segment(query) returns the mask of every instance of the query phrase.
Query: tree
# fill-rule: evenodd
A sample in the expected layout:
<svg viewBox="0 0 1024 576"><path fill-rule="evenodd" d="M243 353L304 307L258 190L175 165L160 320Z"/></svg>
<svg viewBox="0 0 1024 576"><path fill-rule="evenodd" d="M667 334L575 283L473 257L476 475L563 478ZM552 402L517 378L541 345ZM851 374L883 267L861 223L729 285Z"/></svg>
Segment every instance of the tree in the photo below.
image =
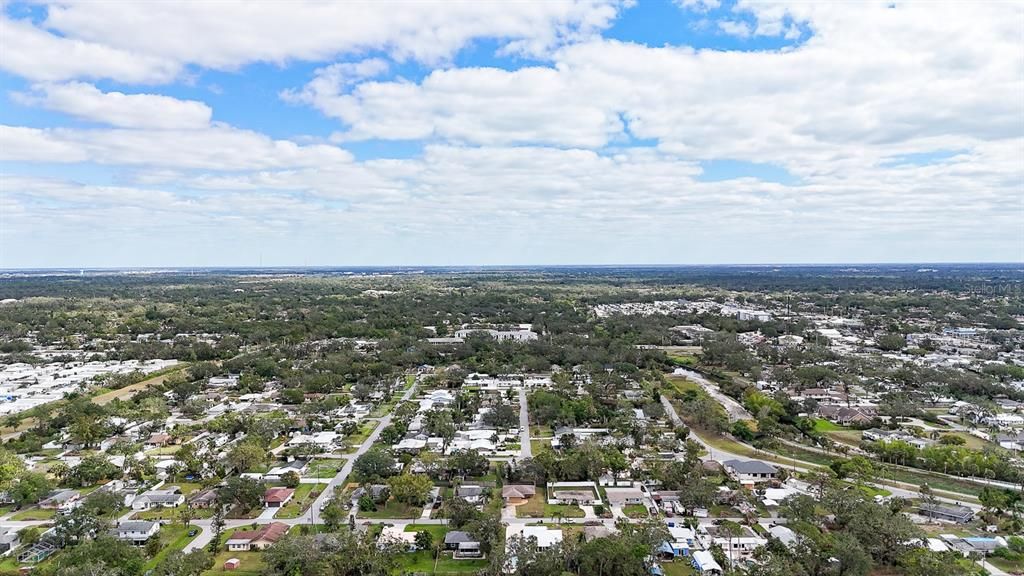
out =
<svg viewBox="0 0 1024 576"><path fill-rule="evenodd" d="M838 533L834 537L830 555L838 561L837 576L866 576L872 569L872 558L864 549L856 538L848 534Z"/></svg>
<svg viewBox="0 0 1024 576"><path fill-rule="evenodd" d="M52 567L54 576L141 576L146 561L139 548L101 533L95 540L84 541L79 545L66 549L61 554L53 556Z"/></svg>
<svg viewBox="0 0 1024 576"><path fill-rule="evenodd" d="M147 557L152 558L158 554L161 549L161 540L159 535L155 535L147 540L145 544L145 552Z"/></svg>
<svg viewBox="0 0 1024 576"><path fill-rule="evenodd" d="M331 498L321 512L321 518L327 528L331 531L337 531L343 526L346 518L346 513L336 498Z"/></svg>
<svg viewBox="0 0 1024 576"><path fill-rule="evenodd" d="M25 465L21 458L8 450L0 448L0 491L9 491L16 479L20 478L25 469Z"/></svg>
<svg viewBox="0 0 1024 576"><path fill-rule="evenodd" d="M905 337L903 335L896 333L887 333L876 338L876 343L881 350L886 351L897 351L902 349L906 343Z"/></svg>
<svg viewBox="0 0 1024 576"><path fill-rule="evenodd" d="M236 445L227 453L226 460L229 465L235 470L239 472L245 472L253 468L262 464L266 458L266 452L260 445L255 442L250 440L246 440Z"/></svg>
<svg viewBox="0 0 1024 576"><path fill-rule="evenodd" d="M218 499L225 504L234 505L243 511L249 511L262 505L265 488L263 483L253 479L244 477L232 477L219 489Z"/></svg>
<svg viewBox="0 0 1024 576"><path fill-rule="evenodd" d="M67 514L58 515L55 522L55 539L61 547L73 546L104 533L110 528L108 522L99 517L84 507L77 507Z"/></svg>
<svg viewBox="0 0 1024 576"><path fill-rule="evenodd" d="M484 414L482 419L484 424L499 429L506 429L514 427L518 424L519 416L510 404L501 403L491 407L489 411Z"/></svg>
<svg viewBox="0 0 1024 576"><path fill-rule="evenodd" d="M425 503L433 487L433 482L426 475L409 474L402 475L389 478L388 483L392 494L397 501L407 504L414 505L421 505Z"/></svg>
<svg viewBox="0 0 1024 576"><path fill-rule="evenodd" d="M816 508L817 504L816 500L810 496L802 494L796 494L783 499L780 503L778 514L788 520L813 523L818 515Z"/></svg>
<svg viewBox="0 0 1024 576"><path fill-rule="evenodd" d="M414 543L417 549L421 551L430 550L433 545L433 536L429 531L424 530L416 532Z"/></svg>
<svg viewBox="0 0 1024 576"><path fill-rule="evenodd" d="M444 517L448 519L448 526L452 529L459 529L476 520L480 517L480 513L474 505L459 497L450 497L441 505L441 512Z"/></svg>
<svg viewBox="0 0 1024 576"><path fill-rule="evenodd" d="M106 516L112 514L123 506L124 502L123 498L116 493L106 490L101 489L93 492L86 497L83 501L82 506L97 516Z"/></svg>
<svg viewBox="0 0 1024 576"><path fill-rule="evenodd" d="M266 569L265 574L272 576L285 576L315 574L319 576L390 576L402 552L401 546L375 541L371 535L348 531L333 534L286 536L263 552L262 559Z"/></svg>
<svg viewBox="0 0 1024 576"><path fill-rule="evenodd" d="M284 474L281 479L284 486L290 488L294 488L298 487L301 481L300 475L295 471L289 471Z"/></svg>
<svg viewBox="0 0 1024 576"><path fill-rule="evenodd" d="M379 448L373 448L368 451L356 459L353 465L353 472L357 480L364 482L377 480L387 478L396 474L395 465L395 460L389 451Z"/></svg>
<svg viewBox="0 0 1024 576"><path fill-rule="evenodd" d="M178 552L173 552L154 569L153 576L198 576L213 567L214 557L204 549L197 549L188 553Z"/></svg>
<svg viewBox="0 0 1024 576"><path fill-rule="evenodd" d="M53 488L53 484L45 474L34 472L25 472L21 474L20 478L7 492L19 507L24 505L37 503L47 495Z"/></svg>
<svg viewBox="0 0 1024 576"><path fill-rule="evenodd" d="M211 524L212 539L208 545L208 553L215 556L220 550L220 544L221 538L225 525L225 508L221 503L219 494L218 499Z"/></svg>
<svg viewBox="0 0 1024 576"><path fill-rule="evenodd" d="M70 470L67 477L67 482L73 486L87 486L94 485L103 480L119 478L123 475L123 471L118 467L114 465L104 456L97 454L93 454L82 459L80 463Z"/></svg>
<svg viewBox="0 0 1024 576"><path fill-rule="evenodd" d="M476 476L484 474L487 470L489 466L489 462L487 458L475 450L457 450L447 459L447 468L454 474L460 476Z"/></svg>

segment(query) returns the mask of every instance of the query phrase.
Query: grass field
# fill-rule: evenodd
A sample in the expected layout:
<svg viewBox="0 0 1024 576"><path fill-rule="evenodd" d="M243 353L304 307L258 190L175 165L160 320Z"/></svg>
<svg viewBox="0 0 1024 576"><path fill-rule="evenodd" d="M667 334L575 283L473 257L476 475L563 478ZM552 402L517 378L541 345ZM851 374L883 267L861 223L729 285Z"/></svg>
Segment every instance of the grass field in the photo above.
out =
<svg viewBox="0 0 1024 576"><path fill-rule="evenodd" d="M648 516L648 512L646 507L642 505L634 504L623 506L623 513L627 516L631 518L644 518Z"/></svg>
<svg viewBox="0 0 1024 576"><path fill-rule="evenodd" d="M327 488L327 483L315 484L309 484L303 483L297 487L291 500L283 507L278 512L274 517L283 519L298 518L309 507L320 493Z"/></svg>
<svg viewBox="0 0 1024 576"><path fill-rule="evenodd" d="M158 508L137 512L132 517L132 519L147 520L162 520L166 519L175 522L180 521L181 513L185 508L185 505L173 508ZM193 518L200 519L211 518L213 515L213 510L208 508L193 508Z"/></svg>
<svg viewBox="0 0 1024 576"><path fill-rule="evenodd" d="M672 562L663 562L660 565L664 572L665 576L693 576L697 574L694 568L687 562L685 558L681 558Z"/></svg>
<svg viewBox="0 0 1024 576"><path fill-rule="evenodd" d="M152 377L134 384L115 390L108 391L93 397L93 402L102 405L106 404L118 398L122 399L131 396L140 391L152 386L161 384L173 375L178 373L187 368L187 365L177 365L157 373Z"/></svg>
<svg viewBox="0 0 1024 576"><path fill-rule="evenodd" d="M523 504L516 507L516 517L539 518L549 518L553 517L574 518L583 518L585 514L582 509L577 506L569 505L552 505L547 503L546 489L538 488L536 495L529 499Z"/></svg>
<svg viewBox="0 0 1024 576"><path fill-rule="evenodd" d="M531 437L550 438L553 434L551 427L546 425L530 425L530 431Z"/></svg>
<svg viewBox="0 0 1024 576"><path fill-rule="evenodd" d="M378 505L376 511L365 511L360 509L358 513L358 517L363 518L397 518L408 519L419 518L423 509L415 506L410 506L391 499L384 505Z"/></svg>
<svg viewBox="0 0 1024 576"><path fill-rule="evenodd" d="M25 509L12 515L10 519L14 521L48 520L55 518L56 511L54 510L35 508Z"/></svg>
<svg viewBox="0 0 1024 576"><path fill-rule="evenodd" d="M329 478L335 476L340 469L346 464L346 459L318 459L310 463L305 477L312 477Z"/></svg>
<svg viewBox="0 0 1024 576"><path fill-rule="evenodd" d="M435 576L444 576L454 574L474 574L486 567L489 562L485 559L474 559L454 560L449 553L443 553L435 560L431 551L419 551L412 553L402 554L399 558L399 564L392 573L397 575L404 574L427 574Z"/></svg>
<svg viewBox="0 0 1024 576"><path fill-rule="evenodd" d="M187 544L193 540L196 536L189 536L188 533L191 528L187 528L181 525L171 524L167 524L160 527L159 536L162 548L154 557L147 562L144 569L149 570L154 568L169 555L174 552L182 550Z"/></svg>
<svg viewBox="0 0 1024 576"><path fill-rule="evenodd" d="M377 421L368 421L363 423L357 432L345 438L345 444L349 447L345 452L355 452L359 446L367 439L377 426L380 423Z"/></svg>

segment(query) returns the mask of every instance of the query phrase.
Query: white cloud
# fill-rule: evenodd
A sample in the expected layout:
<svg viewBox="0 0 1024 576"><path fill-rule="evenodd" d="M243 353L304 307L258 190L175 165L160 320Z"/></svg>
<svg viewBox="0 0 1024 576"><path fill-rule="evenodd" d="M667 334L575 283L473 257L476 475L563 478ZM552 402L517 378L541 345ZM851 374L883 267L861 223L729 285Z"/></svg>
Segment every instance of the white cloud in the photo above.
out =
<svg viewBox="0 0 1024 576"><path fill-rule="evenodd" d="M716 9L721 5L720 0L674 0L675 4L682 8L701 12L705 12Z"/></svg>
<svg viewBox="0 0 1024 576"><path fill-rule="evenodd" d="M0 125L0 159L54 163L87 161L107 165L169 167L182 169L243 170L305 166L325 166L352 161L351 153L334 146L321 144L300 145L288 140L274 140L260 133L218 125L203 130L128 130L124 129L96 130L26 128Z"/></svg>
<svg viewBox="0 0 1024 576"><path fill-rule="evenodd" d="M61 84L43 84L34 86L32 93L17 93L13 95L16 101L26 105L38 106L58 111L83 119L125 128L171 129L185 130L209 127L212 112L211 108L202 102L183 100L156 94L126 94L119 92L102 92L93 85L77 82Z"/></svg>
<svg viewBox="0 0 1024 576"><path fill-rule="evenodd" d="M179 74L182 66L177 61L136 51L113 48L100 41L96 42L58 36L40 29L25 21L11 20L0 13L0 37L3 43L3 55L0 59L0 69L37 81L55 81L73 78L112 78L131 83L156 83L169 81Z"/></svg>
<svg viewBox="0 0 1024 576"><path fill-rule="evenodd" d="M1006 4L983 4L968 11L917 3L891 10L884 3L864 5L852 11L835 4L753 4L740 10L756 10L759 34L776 29L783 35L798 22L816 32L800 47L774 51L734 52L668 47L656 48L602 39L560 49L552 66L507 70L484 68L436 70L419 83L366 81L351 87L322 74L290 97L310 104L346 125L336 139L436 139L481 145L536 144L597 148L622 142L628 135L656 140L663 150L699 159L728 158L781 164L801 175L844 170L850 163L870 165L885 156L924 150L969 148L979 142L1010 138L1022 133L1021 99L1024 94L1024 55L1020 43L1022 8Z"/></svg>
<svg viewBox="0 0 1024 576"><path fill-rule="evenodd" d="M726 34L742 38L747 38L751 36L751 29L749 25L743 21L731 20L720 20L718 24L719 29Z"/></svg>
<svg viewBox="0 0 1024 576"><path fill-rule="evenodd" d="M621 5L617 0L553 0L542 2L451 2L439 0L395 4L384 2L324 2L313 0L286 2L176 2L157 0L139 3L79 2L50 2L46 19L39 28L25 20L2 19L0 33L5 38L5 52L0 67L33 80L54 81L78 78L110 78L124 82L145 83L169 81L189 65L232 71L253 62L287 63L294 60L323 61L341 55L380 50L399 60L411 59L432 63L444 61L476 38L494 38L504 42L504 52L542 57L560 45L587 39L611 25Z"/></svg>

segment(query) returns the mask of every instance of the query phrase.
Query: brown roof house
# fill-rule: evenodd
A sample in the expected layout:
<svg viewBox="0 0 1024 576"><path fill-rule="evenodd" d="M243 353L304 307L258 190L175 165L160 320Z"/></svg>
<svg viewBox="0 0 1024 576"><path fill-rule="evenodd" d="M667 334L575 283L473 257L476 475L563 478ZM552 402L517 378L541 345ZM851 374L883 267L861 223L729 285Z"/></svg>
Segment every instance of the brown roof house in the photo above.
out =
<svg viewBox="0 0 1024 576"><path fill-rule="evenodd" d="M506 485L502 487L502 497L505 504L515 506L525 503L528 499L536 494L536 487L532 485Z"/></svg>
<svg viewBox="0 0 1024 576"><path fill-rule="evenodd" d="M267 507L282 507L290 501L294 494L295 490L290 488L278 487L266 489L264 496L264 502Z"/></svg>
<svg viewBox="0 0 1024 576"><path fill-rule="evenodd" d="M239 551L262 550L279 541L289 531L289 526L281 522L273 522L259 528L258 530L246 531L236 531L227 539L226 546L229 551Z"/></svg>

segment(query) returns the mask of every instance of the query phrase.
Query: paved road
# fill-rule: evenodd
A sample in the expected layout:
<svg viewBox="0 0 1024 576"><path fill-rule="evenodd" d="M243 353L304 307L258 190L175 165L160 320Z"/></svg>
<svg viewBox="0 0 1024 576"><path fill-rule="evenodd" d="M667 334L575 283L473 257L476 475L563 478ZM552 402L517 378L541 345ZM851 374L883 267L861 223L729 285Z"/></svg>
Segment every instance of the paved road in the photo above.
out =
<svg viewBox="0 0 1024 576"><path fill-rule="evenodd" d="M722 393L718 385L697 372L683 368L676 368L673 373L675 375L680 375L699 384L704 390L721 404L725 409L729 417L730 421L745 420L750 420L754 418L741 404L734 399Z"/></svg>
<svg viewBox="0 0 1024 576"><path fill-rule="evenodd" d="M532 457L532 451L528 413L528 402L525 387L520 387L519 392L520 412L521 458L527 458Z"/></svg>
<svg viewBox="0 0 1024 576"><path fill-rule="evenodd" d="M377 426L355 453L349 457L346 463L329 482L326 488L310 506L304 514L297 518L276 520L293 526L300 524L314 524L318 522L317 516L322 506L333 496L335 487L343 485L352 470L355 459L370 450L384 428L390 424L393 418L393 411L380 419ZM212 539L211 519L195 520L194 526L201 528L200 534L184 548L185 552L206 546ZM255 523L269 523L271 519L262 517L252 520L226 520L226 528L234 528ZM414 382L406 391L401 398L402 402L409 400L415 392L418 382Z"/></svg>

